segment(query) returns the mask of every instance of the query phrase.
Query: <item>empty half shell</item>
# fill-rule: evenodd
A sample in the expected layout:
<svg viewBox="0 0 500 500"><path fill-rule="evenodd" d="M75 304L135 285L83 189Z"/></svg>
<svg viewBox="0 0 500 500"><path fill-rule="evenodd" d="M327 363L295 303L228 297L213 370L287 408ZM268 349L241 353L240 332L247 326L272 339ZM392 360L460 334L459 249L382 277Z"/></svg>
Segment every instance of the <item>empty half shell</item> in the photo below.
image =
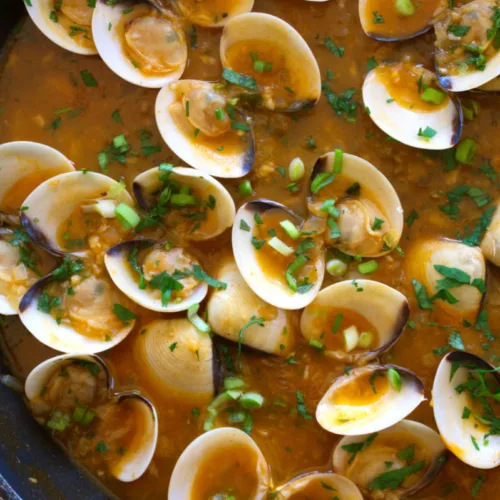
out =
<svg viewBox="0 0 500 500"><path fill-rule="evenodd" d="M495 367L479 357L469 353L456 351L448 354L442 359L436 373L432 390L434 417L446 447L460 460L473 467L481 469L490 469L500 465L500 437L497 432L498 412L498 396L500 389L500 377Z"/></svg>
<svg viewBox="0 0 500 500"><path fill-rule="evenodd" d="M301 309L311 302L320 290L324 276L324 256L322 241L303 234L307 223L281 204L267 200L255 200L245 204L237 212L232 234L233 251L240 273L253 291L266 302L281 309Z"/></svg>
<svg viewBox="0 0 500 500"><path fill-rule="evenodd" d="M198 241L206 240L216 237L233 225L236 210L233 199L225 187L214 178L200 170L182 167L173 167L169 165L154 168L140 174L135 179L133 185L134 194L141 208L149 211L156 206L164 213L163 221L167 227L174 228L175 234L183 240Z"/></svg>
<svg viewBox="0 0 500 500"><path fill-rule="evenodd" d="M243 344L268 353L287 356L295 343L295 325L291 320L287 311L275 307L267 303L254 293L245 281L233 260L223 264L216 275L217 279L227 284L227 289L213 291L207 304L207 310L208 320L213 332L234 342L239 341ZM253 316L264 319L264 326L254 324L244 330L244 335L240 338L240 333L242 329Z"/></svg>
<svg viewBox="0 0 500 500"><path fill-rule="evenodd" d="M353 369L349 374L336 379L319 403L316 412L316 418L319 424L326 430L333 433L349 436L374 433L391 426L403 419L415 409L424 399L424 386L422 382L414 373L399 366L388 365L384 366L376 365L368 365L364 367Z"/></svg>
<svg viewBox="0 0 500 500"><path fill-rule="evenodd" d="M223 78L240 88L243 93L249 92L259 98L258 103L265 108L278 111L296 111L314 106L321 96L321 78L318 64L310 48L300 34L290 25L278 17L262 13L251 13L238 16L228 22L223 31L220 47L220 57L224 69Z"/></svg>
<svg viewBox="0 0 500 500"><path fill-rule="evenodd" d="M403 229L403 209L397 194L389 180L373 165L362 158L337 150L322 156L316 161L311 178L310 189L311 193L308 204L311 213L325 220L325 230L324 235L326 244L336 248L349 255L368 257L378 257L388 253L398 245Z"/></svg>
<svg viewBox="0 0 500 500"><path fill-rule="evenodd" d="M62 3L55 0L34 0L30 2L26 2L28 13L35 24L42 33L54 43L67 50L78 54L87 55L93 55L97 53L92 37L91 25L94 8L89 6L90 2L86 2L79 0L66 0Z"/></svg>
<svg viewBox="0 0 500 500"><path fill-rule="evenodd" d="M26 380L25 391L30 408L39 422L57 434L63 432L67 434L71 450L78 452L80 448L100 450L99 456L103 461L102 466L120 481L128 482L136 480L146 471L153 457L158 437L158 419L154 405L138 392L113 393L113 382L109 369L101 358L86 354L73 354L60 356L47 360L34 368ZM82 438L82 430L87 431Z"/></svg>
<svg viewBox="0 0 500 500"><path fill-rule="evenodd" d="M206 0L202 2L198 0L175 0L175 4L182 16L191 22L200 26L217 28L223 26L233 18L238 15L244 14L250 12L253 8L254 4L254 0Z"/></svg>
<svg viewBox="0 0 500 500"><path fill-rule="evenodd" d="M208 289L207 283L197 278L197 268L199 273L203 272L197 260L181 247L174 247L169 244L161 244L151 239L140 239L121 243L109 249L104 258L106 267L111 278L116 286L126 295L136 303L147 309L162 312L176 312L185 310L194 304L200 303L206 296Z"/></svg>
<svg viewBox="0 0 500 500"><path fill-rule="evenodd" d="M441 14L445 11L448 6L447 0L431 0L421 3L411 0L404 2L377 0L359 0L359 14L362 27L368 36L382 42L393 42L411 39L428 31Z"/></svg>
<svg viewBox="0 0 500 500"><path fill-rule="evenodd" d="M244 176L253 168L255 149L252 126L248 118L232 106L222 87L209 82L194 80L184 80L164 86L157 97L155 111L157 126L164 140L172 151L187 164L214 177L235 178Z"/></svg>
<svg viewBox="0 0 500 500"><path fill-rule="evenodd" d="M312 303L307 306L301 316L301 333L309 341L314 340L323 346L325 355L340 361L363 363L370 361L391 347L402 333L409 317L409 306L405 296L393 288L378 282L367 280L356 280L356 286L349 280L331 285L320 291Z"/></svg>
<svg viewBox="0 0 500 500"><path fill-rule="evenodd" d="M181 78L187 64L188 54L186 37L181 27L176 20L165 17L155 8L146 2L112 2L98 1L92 21L92 30L96 46L100 56L112 71L125 80L133 84L149 88L160 88Z"/></svg>
<svg viewBox="0 0 500 500"><path fill-rule="evenodd" d="M279 488L277 498L281 500L294 500L303 499L326 500L331 500L333 495L344 500L363 500L361 493L355 484L349 479L338 474L332 473L326 473L315 472L302 475L296 478Z"/></svg>
<svg viewBox="0 0 500 500"><path fill-rule="evenodd" d="M195 401L210 401L214 396L217 365L213 349L212 340L209 334L201 332L191 323L186 319L155 320L144 326L134 342L134 358L141 369L142 373L149 383L148 387L162 398L176 396Z"/></svg>
<svg viewBox="0 0 500 500"><path fill-rule="evenodd" d="M412 495L430 483L438 474L446 461L447 451L438 433L425 425L411 420L402 420L396 424L376 433L357 436L346 436L339 441L334 450L333 457L333 467L336 472L353 481L362 491L366 498L380 498L383 493L388 494L390 492L398 498L405 497ZM407 473L401 476L401 482L393 488L389 481L398 471Z"/></svg>
<svg viewBox="0 0 500 500"><path fill-rule="evenodd" d="M167 500L184 500L188 498L195 500L217 497L218 493L222 498L230 495L235 488L243 498L250 500L262 500L266 497L270 482L270 476L267 462L259 448L252 438L239 429L224 427L207 432L196 439L185 449L177 462L171 477ZM209 476L211 481L206 481Z"/></svg>
<svg viewBox="0 0 500 500"><path fill-rule="evenodd" d="M496 266L500 266L500 210L498 210L498 199L495 203L497 206L493 217L484 235L481 245L481 250L484 256L487 259Z"/></svg>
<svg viewBox="0 0 500 500"><path fill-rule="evenodd" d="M435 74L422 67L407 63L399 63L394 65L381 65L368 72L363 85L363 100L371 118L379 128L391 137L404 144L417 148L433 150L449 149L459 141L463 126L462 109L457 99L448 95L440 86Z"/></svg>

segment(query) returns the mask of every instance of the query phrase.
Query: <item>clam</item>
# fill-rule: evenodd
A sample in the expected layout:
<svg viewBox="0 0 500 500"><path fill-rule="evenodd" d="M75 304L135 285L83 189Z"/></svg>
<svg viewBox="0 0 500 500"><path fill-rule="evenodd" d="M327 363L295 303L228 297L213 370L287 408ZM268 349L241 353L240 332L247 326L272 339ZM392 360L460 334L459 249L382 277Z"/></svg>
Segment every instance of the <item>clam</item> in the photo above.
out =
<svg viewBox="0 0 500 500"><path fill-rule="evenodd" d="M383 64L371 70L366 77L363 86L363 100L371 118L379 128L391 137L404 144L417 148L432 150L441 150L451 148L460 140L463 124L463 116L461 106L457 99L448 95L440 86L435 74L420 66L405 62L392 65Z"/></svg>
<svg viewBox="0 0 500 500"><path fill-rule="evenodd" d="M398 196L391 183L374 165L359 157L337 151L322 156L316 161L311 178L311 194L308 204L311 213L324 219L326 228L324 233L326 244L334 247L349 255L368 257L378 257L386 254L398 245L403 229L403 210Z"/></svg>
<svg viewBox="0 0 500 500"><path fill-rule="evenodd" d="M407 276L413 280L413 284L417 298L425 294L429 299L428 309L437 308L452 318L474 322L479 311L485 290L485 279L486 267L483 255L478 247L471 247L461 242L440 238L438 239L423 239L418 241L411 246L405 260Z"/></svg>
<svg viewBox="0 0 500 500"><path fill-rule="evenodd" d="M418 36L428 31L448 6L448 0L431 0L419 3L414 0L400 0L388 2L384 0L359 0L359 14L362 27L365 33L372 38L384 42L393 42L407 40Z"/></svg>
<svg viewBox="0 0 500 500"><path fill-rule="evenodd" d="M168 165L163 165L139 174L134 181L133 188L135 196L141 208L148 211L155 210L161 213L162 220L166 226L173 229L176 235L183 240L194 241L201 241L210 239L219 235L233 225L235 214L235 207L233 199L225 187L211 176L199 170Z"/></svg>
<svg viewBox="0 0 500 500"><path fill-rule="evenodd" d="M497 95L500 91L500 77L497 77L482 85L476 89L474 89L475 91L480 92L488 93L491 95Z"/></svg>
<svg viewBox="0 0 500 500"><path fill-rule="evenodd" d="M102 463L110 473L120 481L128 482L136 480L146 471L153 457L158 437L158 419L154 405L137 391L115 393L113 382L109 369L101 358L86 354L72 354L59 356L46 360L31 371L26 380L25 392L30 408L39 422L53 431L56 436L60 433L66 433L68 447L71 454L83 461L91 454L102 458Z"/></svg>
<svg viewBox="0 0 500 500"><path fill-rule="evenodd" d="M35 242L50 253L57 255L88 252L91 247L98 249L111 246L123 237L125 223L118 223L119 212L118 207L125 208L128 212L133 204L132 198L119 182L102 174L86 171L62 173L42 183L26 198L21 216L21 222L26 231Z"/></svg>
<svg viewBox="0 0 500 500"><path fill-rule="evenodd" d="M175 5L183 17L194 24L201 26L215 28L224 26L229 21L236 16L250 12L253 8L254 4L254 0L206 0L201 2L198 0L175 0Z"/></svg>
<svg viewBox="0 0 500 500"><path fill-rule="evenodd" d="M138 239L117 244L108 250L105 256L105 264L109 274L115 285L132 300L143 307L152 310L162 312L176 312L186 310L192 305L200 303L205 297L209 287L203 279L203 271L197 260L181 247L174 247L170 243L162 244L150 239Z"/></svg>
<svg viewBox="0 0 500 500"><path fill-rule="evenodd" d="M213 83L195 80L184 80L164 86L158 95L155 110L157 126L164 140L172 151L187 164L214 177L235 178L244 176L253 168L255 149L252 127L248 118L234 107L222 88Z"/></svg>
<svg viewBox="0 0 500 500"><path fill-rule="evenodd" d="M271 354L287 355L293 347L295 340L295 327L288 312L268 304L252 291L243 278L235 262L231 260L222 264L215 278L227 284L227 288L213 291L207 303L207 314L209 323L213 332L228 339ZM263 326L254 324L245 329L240 340L240 332L252 317L261 317L264 321Z"/></svg>
<svg viewBox="0 0 500 500"><path fill-rule="evenodd" d="M217 376L217 364L211 337L208 333L199 331L188 319L166 319L154 321L145 325L136 339L134 345L134 358L141 369L141 374L149 381L151 386L163 397L175 395L187 399L197 401L209 401L213 398Z"/></svg>
<svg viewBox="0 0 500 500"><path fill-rule="evenodd" d="M490 469L500 465L500 437L498 433L500 380L498 370L483 359L470 353L456 351L448 354L442 359L435 376L432 392L434 417L441 436L447 448L464 463L479 469Z"/></svg>
<svg viewBox="0 0 500 500"><path fill-rule="evenodd" d="M370 365L353 369L347 374L336 379L318 404L316 412L316 418L319 424L326 430L333 433L349 436L374 433L391 426L403 419L417 407L424 399L424 386L421 380L412 372L402 367L391 365Z"/></svg>
<svg viewBox="0 0 500 500"><path fill-rule="evenodd" d="M187 41L181 26L176 19L168 17L147 2L110 2L98 1L92 21L92 30L95 44L100 56L112 71L125 80L133 84L149 88L160 88L169 83L178 80L182 75L186 67L188 56Z"/></svg>
<svg viewBox="0 0 500 500"><path fill-rule="evenodd" d="M296 500L303 499L330 500L335 497L347 500L362 500L363 497L355 484L349 479L338 474L327 472L323 473L319 472L314 472L302 475L279 488L277 498L281 500Z"/></svg>
<svg viewBox="0 0 500 500"><path fill-rule="evenodd" d="M232 244L236 263L242 276L254 293L266 302L281 309L301 309L310 303L320 290L324 276L324 254L321 240L312 238L308 229L307 222L281 204L268 200L261 199L246 203L238 210L232 232Z"/></svg>
<svg viewBox="0 0 500 500"><path fill-rule="evenodd" d="M448 15L435 25L436 41L436 70L442 86L454 92L462 92L480 87L500 75L500 54L496 36L495 22L498 6L496 0L475 0L464 5L460 5L448 11Z"/></svg>
<svg viewBox="0 0 500 500"><path fill-rule="evenodd" d="M87 55L93 55L97 53L92 37L91 27L92 17L94 9L87 0L65 0L62 2L55 0L33 0L26 3L28 13L35 24L42 33L53 42L65 49L78 54Z"/></svg>
<svg viewBox="0 0 500 500"><path fill-rule="evenodd" d="M409 306L405 296L393 288L378 282L361 279L354 282L350 280L337 283L329 286L320 291L312 303L308 305L302 313L300 326L302 334L309 342L313 341L324 350L325 355L344 362L366 363L392 347L402 333L409 317Z"/></svg>
<svg viewBox="0 0 500 500"><path fill-rule="evenodd" d="M41 342L56 350L67 353L83 352L96 353L112 348L124 339L134 327L136 315L129 310L129 302L105 275L88 262L67 256L61 265L50 274L36 282L21 299L19 306L19 316L25 327Z"/></svg>
<svg viewBox="0 0 500 500"><path fill-rule="evenodd" d="M487 259L496 266L500 266L500 210L495 209L495 212L481 243L481 250L486 259Z"/></svg>
<svg viewBox="0 0 500 500"><path fill-rule="evenodd" d="M280 111L296 111L314 106L321 96L321 78L318 64L310 48L300 34L289 24L275 16L261 13L249 13L240 15L230 20L224 28L220 46L220 57L224 69L223 76L227 81L235 85L244 92L249 91L257 97L260 105L268 109Z"/></svg>
<svg viewBox="0 0 500 500"><path fill-rule="evenodd" d="M391 491L395 498L405 498L412 495L430 483L439 473L446 461L447 451L438 433L425 425L411 420L403 420L388 428L376 433L357 436L347 436L341 439L334 449L333 458L333 467L335 471L354 482L361 490L366 498L382 498L382 494L388 495Z"/></svg>
<svg viewBox="0 0 500 500"><path fill-rule="evenodd" d="M203 500L207 498L227 498L233 495L250 500L262 500L266 497L270 482L270 476L267 462L259 448L252 438L240 430L227 427L222 427L208 432L195 439L184 451L177 462L171 477L167 500Z"/></svg>

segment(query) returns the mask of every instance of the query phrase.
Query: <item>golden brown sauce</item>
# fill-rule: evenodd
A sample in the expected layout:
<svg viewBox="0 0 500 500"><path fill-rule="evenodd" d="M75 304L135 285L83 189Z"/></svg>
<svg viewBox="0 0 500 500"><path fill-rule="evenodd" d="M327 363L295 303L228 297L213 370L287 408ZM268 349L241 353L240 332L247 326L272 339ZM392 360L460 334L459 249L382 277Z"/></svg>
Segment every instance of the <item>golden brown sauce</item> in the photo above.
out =
<svg viewBox="0 0 500 500"><path fill-rule="evenodd" d="M233 497L237 500L246 500L254 497L257 491L258 481L257 463L258 457L255 451L244 445L231 444L207 455L201 463L195 477L189 500L205 500L213 498L218 494L226 494Z"/></svg>
<svg viewBox="0 0 500 500"><path fill-rule="evenodd" d="M335 487L327 480L317 479L312 479L303 487L297 492L288 497L291 500L331 500L337 495L337 491Z"/></svg>
<svg viewBox="0 0 500 500"><path fill-rule="evenodd" d="M426 101L420 98L426 87L432 88L436 87L436 79L432 73L434 83L433 87L427 82L429 74L410 65L406 64L398 64L393 66L379 66L376 70L378 79L384 83L391 98L400 105L415 112L433 112L447 106L449 102L449 98L447 95L440 104L434 104ZM424 83L424 76L427 77Z"/></svg>
<svg viewBox="0 0 500 500"><path fill-rule="evenodd" d="M181 12L187 17L194 22L199 22L205 24L222 22L221 21L233 12L234 2L231 0L204 0L200 2L199 0L179 0L177 4Z"/></svg>
<svg viewBox="0 0 500 500"><path fill-rule="evenodd" d="M65 0L62 9L61 2L53 1L53 10L49 11L42 10L47 13L47 15L51 14L51 21L55 24L54 29L63 29L80 47L87 48L95 48L92 36L91 21L93 12L92 8L88 6L86 0Z"/></svg>
<svg viewBox="0 0 500 500"><path fill-rule="evenodd" d="M359 108L354 124L338 116L323 97L313 110L295 114L257 113L255 132L258 146L255 171L249 176L256 197L271 198L306 216L307 178L317 157L336 148L360 156L376 165L395 187L408 217L414 209L420 217L411 224L406 223L400 245L406 257L394 252L379 259L377 279L398 289L409 298L414 329L408 327L393 348L381 358L382 362L394 362L414 371L425 382L427 399L440 357L431 351L447 345L451 325L441 311L423 311L418 307L411 285L412 276L403 265L412 244L420 239L439 236L451 238L475 227L484 210L468 198L459 203L460 217L451 220L439 207L447 204L446 192L462 184L486 190L493 198L499 196L498 185L478 170L486 157L497 172L500 166L497 142L500 108L496 96L473 95L480 108L479 117L465 124L463 137L474 137L480 151L472 165L444 171L445 163L440 154L422 153L388 139ZM140 128L150 131L153 144L162 144L162 152L147 158L143 155L127 157L127 166L111 162L108 174L117 179L124 176L130 192L134 176L164 161L182 164L164 145L153 121L156 91L131 86L114 75L97 57L76 56L53 45L28 21L18 34L0 79L0 141L33 140L55 147L82 168L98 171L97 155L116 136L126 132L135 151L140 151ZM314 420L305 420L295 412L297 390L302 391L311 414L334 379L344 373L344 365L320 354L299 337L294 354L297 364L286 363L286 359L243 350L241 360L248 385L274 403L255 412L252 434L269 463L274 484L279 485L311 468L329 468L333 446L340 438L323 430ZM308 2L301 0L256 0L254 10L277 15L294 26L302 34L316 56L323 76L328 68L335 73L335 90L357 89L353 99L361 104L360 94L368 58L400 60L404 56L431 69L433 65L433 37L425 35L404 44L381 44L365 36L358 23L358 2ZM202 432L206 401L197 405L202 416L192 415L194 405L161 393L153 398L159 413L160 440L151 466L141 479L125 485L104 474L103 481L121 498L146 499L165 498L172 469L185 447ZM452 496L467 498L480 473L486 478L476 500L495 499L500 483L496 470L475 470L451 456L440 475L417 496L425 498L441 498L451 489ZM116 368L118 385L139 388L149 395L154 389L133 358L133 345L144 325L162 315L143 311L128 339L102 356ZM198 29L198 49L192 50L184 77L217 81L222 71L217 52L221 31ZM40 361L57 354L39 343L17 324L9 324L2 335L14 357L14 368L22 377ZM215 276L221 260L232 252L229 230L215 241L190 247L208 273ZM492 332L500 330L500 272L495 266L488 266L488 291L484 305ZM458 325L467 350L491 360L500 353L497 341L489 342L480 331ZM297 193L291 193L276 166L285 166L298 155L305 161L307 173ZM409 417L436 428L429 403L424 402ZM78 117L64 116L56 132L50 125L57 109L68 106L82 111ZM344 58L336 58L319 41L327 34L346 49ZM225 182L239 207L251 198L238 196L238 180ZM79 75L86 68L98 80L98 88L86 88ZM113 121L111 114L118 108L124 124ZM37 60L39 78L33 79L32 60ZM354 263L347 278L358 276ZM309 148L308 137L312 135L317 147ZM326 275L324 287L335 281Z"/></svg>
<svg viewBox="0 0 500 500"><path fill-rule="evenodd" d="M408 36L420 32L430 25L443 4L443 0L411 0L415 10L412 15L402 15L397 9L395 5L395 0L365 0L364 16L367 22L367 31L387 38Z"/></svg>
<svg viewBox="0 0 500 500"><path fill-rule="evenodd" d="M332 402L337 405L360 406L373 404L386 394L389 389L389 383L388 378L384 372L376 372L370 371L342 384L334 393Z"/></svg>

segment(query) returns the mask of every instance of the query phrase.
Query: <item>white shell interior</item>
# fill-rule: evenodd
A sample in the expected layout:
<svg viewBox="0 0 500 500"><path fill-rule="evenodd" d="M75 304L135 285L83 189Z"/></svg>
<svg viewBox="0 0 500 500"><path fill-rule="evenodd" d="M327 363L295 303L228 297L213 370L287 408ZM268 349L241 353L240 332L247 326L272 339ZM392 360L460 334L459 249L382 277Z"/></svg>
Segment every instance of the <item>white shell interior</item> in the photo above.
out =
<svg viewBox="0 0 500 500"><path fill-rule="evenodd" d="M370 111L370 117L380 129L391 137L406 145L421 149L434 150L441 150L451 148L458 142L460 135L461 108L453 99L449 99L448 104L432 112L416 112L400 105L394 99L391 103L392 97L384 83L377 77L377 67L369 72L365 79L362 90L364 104ZM419 129L423 130L428 126L438 133L430 139L418 136Z"/></svg>
<svg viewBox="0 0 500 500"><path fill-rule="evenodd" d="M434 417L441 436L448 449L463 462L478 469L490 469L500 465L500 435L491 435L487 436L488 445L484 443L486 431L477 426L475 419L471 416L467 419L462 418L464 407L468 406L468 400L467 391L463 391L460 395L455 389L458 385L466 383L469 369L460 365L451 379L453 364L449 358L456 353L449 353L441 361L435 376L432 392ZM474 446L473 437L476 441L478 449Z"/></svg>
<svg viewBox="0 0 500 500"><path fill-rule="evenodd" d="M292 498L296 495L300 495L303 489L307 487L311 483L319 483L322 487L326 489L325 494L326 496L332 488L331 494L343 500L363 500L363 496L355 484L347 478L335 473L324 473L312 472L314 473L305 474L291 481L279 489L279 494L278 499L286 500ZM328 485L328 489L322 485ZM308 495L303 498L310 498Z"/></svg>
<svg viewBox="0 0 500 500"><path fill-rule="evenodd" d="M168 494L168 500L184 500L191 498L191 494L199 467L211 454L222 447L230 449L231 445L241 445L248 448L248 453L257 455L257 473L259 481L257 494L247 500L263 500L266 496L270 481L268 465L261 451L253 439L241 430L227 427L222 427L205 433L194 440L184 451L178 460L171 477Z"/></svg>
<svg viewBox="0 0 500 500"><path fill-rule="evenodd" d="M326 430L333 433L348 436L374 433L391 426L404 418L416 408L425 398L423 394L423 386L414 374L400 368L397 369L401 378L402 386L399 392L389 384L387 391L372 403L364 405L358 405L334 404L333 399L336 391L341 387L349 383L355 378L364 374L377 371L385 372L389 366L368 365L365 367L353 369L349 374L336 379L318 404L316 412L316 418L319 424Z"/></svg>
<svg viewBox="0 0 500 500"><path fill-rule="evenodd" d="M310 290L303 294L291 290L285 282L278 283L268 278L257 262L256 254L258 250L252 245L251 241L254 227L256 223L254 217L255 209L250 202L242 206L237 212L232 232L232 243L235 260L241 274L251 289L266 302L276 307L287 310L301 309L308 305L318 293L321 288L325 272L324 253L320 252L315 262L317 277L315 284ZM240 226L242 219L250 227L250 231L241 231ZM273 210L277 207L269 206Z"/></svg>

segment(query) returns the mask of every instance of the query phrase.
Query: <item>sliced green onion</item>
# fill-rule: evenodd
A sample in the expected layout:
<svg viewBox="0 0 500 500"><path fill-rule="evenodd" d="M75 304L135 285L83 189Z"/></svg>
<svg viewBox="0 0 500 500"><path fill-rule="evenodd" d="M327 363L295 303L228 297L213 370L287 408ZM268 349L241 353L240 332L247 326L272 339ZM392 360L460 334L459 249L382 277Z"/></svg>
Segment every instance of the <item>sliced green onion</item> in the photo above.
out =
<svg viewBox="0 0 500 500"><path fill-rule="evenodd" d="M241 389L245 387L246 385L242 378L236 377L226 377L224 380L224 388L227 390L232 390Z"/></svg>
<svg viewBox="0 0 500 500"><path fill-rule="evenodd" d="M436 89L429 87L427 87L421 95L420 93L420 99L428 103L438 105L444 101L446 97L446 93Z"/></svg>
<svg viewBox="0 0 500 500"><path fill-rule="evenodd" d="M339 259L332 259L330 260L329 260L326 266L327 271L330 275L339 277L344 275L346 272L348 267L346 263Z"/></svg>
<svg viewBox="0 0 500 500"><path fill-rule="evenodd" d="M402 383L400 374L395 369L391 368L389 368L387 374L388 374L388 378L391 385L396 391L400 392L402 387Z"/></svg>
<svg viewBox="0 0 500 500"><path fill-rule="evenodd" d="M188 117L190 116L189 105L190 107L190 102L191 101L187 100L185 102L185 116Z"/></svg>
<svg viewBox="0 0 500 500"><path fill-rule="evenodd" d="M305 167L304 163L301 158L297 157L290 162L289 169L289 176L292 181L295 182L299 181L304 176L305 172Z"/></svg>
<svg viewBox="0 0 500 500"><path fill-rule="evenodd" d="M262 408L264 401L263 396L255 392L250 392L242 395L239 401L242 407L248 410L252 410Z"/></svg>
<svg viewBox="0 0 500 500"><path fill-rule="evenodd" d="M50 419L47 423L47 426L53 430L57 431L62 432L69 426L70 422L70 416L66 415L60 410L56 409L53 413Z"/></svg>
<svg viewBox="0 0 500 500"><path fill-rule="evenodd" d="M343 165L343 151L337 148L334 152L334 157L333 172L339 175L342 171Z"/></svg>
<svg viewBox="0 0 500 500"><path fill-rule="evenodd" d="M362 274L369 274L375 272L378 268L379 267L377 261L373 260L369 260L371 261L364 262L358 265L358 271Z"/></svg>
<svg viewBox="0 0 500 500"><path fill-rule="evenodd" d="M115 212L117 205L116 201L108 199L103 199L99 200L95 200L94 202L81 206L83 213L90 213L94 212L99 214L104 218L115 218L116 216Z"/></svg>
<svg viewBox="0 0 500 500"><path fill-rule="evenodd" d="M273 237L268 241L268 245L270 246L279 253L285 256L289 256L293 254L294 253L294 249L288 245L278 238L277 237Z"/></svg>
<svg viewBox="0 0 500 500"><path fill-rule="evenodd" d="M258 60L257 60L253 62L253 67L254 71L261 73L264 72L271 72L273 67L273 64L271 63Z"/></svg>
<svg viewBox="0 0 500 500"><path fill-rule="evenodd" d="M218 120L223 120L224 118L224 112L222 108L217 108L215 112L216 118Z"/></svg>
<svg viewBox="0 0 500 500"><path fill-rule="evenodd" d="M296 240L300 238L300 232L297 228L291 221L287 220L280 222L280 225L287 234L288 236L294 240Z"/></svg>
<svg viewBox="0 0 500 500"><path fill-rule="evenodd" d="M456 160L461 163L466 164L471 164L474 157L477 151L478 147L477 143L472 139L468 138L461 141L457 147L455 155Z"/></svg>
<svg viewBox="0 0 500 500"><path fill-rule="evenodd" d="M416 9L411 0L396 0L395 5L396 9L401 15L406 16L411 16L415 14Z"/></svg>
<svg viewBox="0 0 500 500"><path fill-rule="evenodd" d="M203 333L210 333L210 327L197 313L199 309L200 305L198 304L193 304L188 308L187 313L187 318L193 325L198 330Z"/></svg>
<svg viewBox="0 0 500 500"><path fill-rule="evenodd" d="M333 217L335 218L339 217L340 213L338 209L335 207L336 199L329 199L324 202L323 203L320 209L322 211L327 213Z"/></svg>
<svg viewBox="0 0 500 500"><path fill-rule="evenodd" d="M358 345L363 348L368 348L372 346L374 338L374 334L373 333L368 331L365 331L360 334L359 339Z"/></svg>
<svg viewBox="0 0 500 500"><path fill-rule="evenodd" d="M81 406L77 405L74 410L71 417L71 420L77 423L81 423L82 420L87 410L87 406Z"/></svg>
<svg viewBox="0 0 500 500"><path fill-rule="evenodd" d="M313 181L311 185L311 190L313 194L316 194L322 189L334 181L335 175L331 172L324 172L317 175Z"/></svg>
<svg viewBox="0 0 500 500"><path fill-rule="evenodd" d="M357 328L353 325L344 330L343 331L344 343L345 351L348 353L355 349L358 345L359 341L359 333Z"/></svg>
<svg viewBox="0 0 500 500"><path fill-rule="evenodd" d="M315 339L310 339L309 344L309 345L315 349L319 350L323 350L324 348L324 344L321 342Z"/></svg>
<svg viewBox="0 0 500 500"><path fill-rule="evenodd" d="M300 255L288 266L287 271L289 273L293 275L294 274L304 266L309 260L306 256L302 255Z"/></svg>
<svg viewBox="0 0 500 500"><path fill-rule="evenodd" d="M170 199L170 203L173 205L181 207L196 205L197 204L197 200L195 196L187 194L179 193L177 194L173 194Z"/></svg>
<svg viewBox="0 0 500 500"><path fill-rule="evenodd" d="M120 203L115 210L116 217L124 229L127 230L131 229L137 226L140 222L140 218L136 211L131 207L123 203Z"/></svg>
<svg viewBox="0 0 500 500"><path fill-rule="evenodd" d="M86 426L90 425L96 415L96 413L88 409L81 421L81 425Z"/></svg>
<svg viewBox="0 0 500 500"><path fill-rule="evenodd" d="M474 113L472 109L466 108L462 103L462 111L465 119L471 121L474 119Z"/></svg>
<svg viewBox="0 0 500 500"><path fill-rule="evenodd" d="M249 180L245 180L239 184L239 191L240 195L245 196L247 196L252 195L253 191L251 183Z"/></svg>
<svg viewBox="0 0 500 500"><path fill-rule="evenodd" d="M113 147L121 151L128 150L129 146L125 136L124 134L121 135L114 138L113 139Z"/></svg>

